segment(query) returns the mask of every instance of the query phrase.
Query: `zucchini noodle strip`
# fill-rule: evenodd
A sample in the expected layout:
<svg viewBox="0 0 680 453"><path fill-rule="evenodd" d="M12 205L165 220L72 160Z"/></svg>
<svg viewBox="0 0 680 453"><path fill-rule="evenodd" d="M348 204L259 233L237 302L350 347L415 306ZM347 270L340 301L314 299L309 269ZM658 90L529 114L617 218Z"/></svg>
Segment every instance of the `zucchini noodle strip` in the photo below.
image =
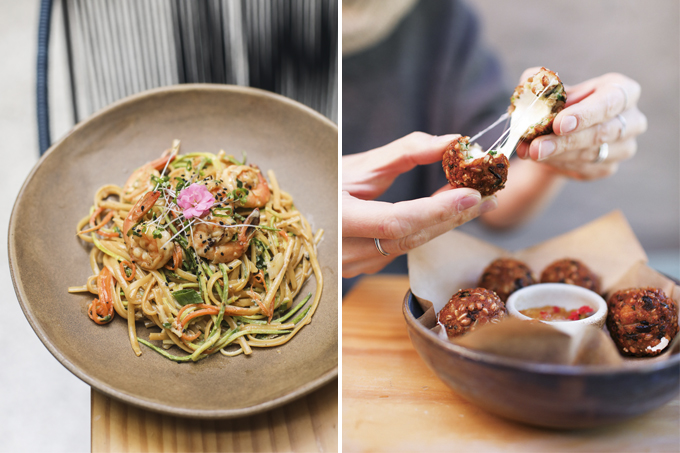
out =
<svg viewBox="0 0 680 453"><path fill-rule="evenodd" d="M128 313L127 320L128 332L131 346L136 356L140 356L142 353L137 340L134 303L128 303L127 308Z"/></svg>
<svg viewBox="0 0 680 453"><path fill-rule="evenodd" d="M267 294L263 302L264 306L269 308L269 315L271 319L274 309L273 305L274 297L282 281L285 276L285 272L279 272L276 278L273 283L268 290ZM287 268L295 243L295 241L290 240L286 249L286 254L284 260L283 268Z"/></svg>

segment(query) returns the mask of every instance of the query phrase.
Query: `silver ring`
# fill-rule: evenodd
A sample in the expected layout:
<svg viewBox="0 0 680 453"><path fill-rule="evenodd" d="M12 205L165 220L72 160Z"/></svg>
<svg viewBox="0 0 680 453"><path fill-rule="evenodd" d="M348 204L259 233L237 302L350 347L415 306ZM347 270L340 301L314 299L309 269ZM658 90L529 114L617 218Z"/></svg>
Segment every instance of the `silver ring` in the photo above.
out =
<svg viewBox="0 0 680 453"><path fill-rule="evenodd" d="M379 253L384 256L388 256L389 254L382 249L380 242L378 238L374 238L375 245Z"/></svg>
<svg viewBox="0 0 680 453"><path fill-rule="evenodd" d="M628 95L626 91L623 86L617 83L614 83L613 85L619 88L620 88L624 95L624 107L622 111L626 111L628 102Z"/></svg>
<svg viewBox="0 0 680 453"><path fill-rule="evenodd" d="M600 163L604 161L607 157L609 152L609 145L606 143L604 143L600 145L597 156L594 160L593 163Z"/></svg>
<svg viewBox="0 0 680 453"><path fill-rule="evenodd" d="M627 123L625 119L622 114L617 115L617 117L621 123L621 127L618 139L619 140L625 135L627 128Z"/></svg>

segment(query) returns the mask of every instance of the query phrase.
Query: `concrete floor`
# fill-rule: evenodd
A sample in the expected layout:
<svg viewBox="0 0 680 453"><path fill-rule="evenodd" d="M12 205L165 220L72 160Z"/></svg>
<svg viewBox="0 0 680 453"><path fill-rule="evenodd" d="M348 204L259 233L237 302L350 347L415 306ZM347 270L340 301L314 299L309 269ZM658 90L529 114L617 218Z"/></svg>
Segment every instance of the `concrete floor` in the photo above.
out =
<svg viewBox="0 0 680 453"><path fill-rule="evenodd" d="M0 371L0 452L86 452L90 450L90 388L64 368L46 349L28 324L17 301L10 276L7 255L7 239L8 223L15 198L24 180L38 159L37 131L35 117L35 63L39 1L26 1L0 0L0 54L2 58L2 69L0 73L0 148L3 164L0 168L0 244L0 292L3 318L3 363ZM64 60L63 41L55 38L51 53L50 79L53 106L52 137L57 139L72 127L68 106L68 88ZM55 20L53 36L61 38L62 30Z"/></svg>

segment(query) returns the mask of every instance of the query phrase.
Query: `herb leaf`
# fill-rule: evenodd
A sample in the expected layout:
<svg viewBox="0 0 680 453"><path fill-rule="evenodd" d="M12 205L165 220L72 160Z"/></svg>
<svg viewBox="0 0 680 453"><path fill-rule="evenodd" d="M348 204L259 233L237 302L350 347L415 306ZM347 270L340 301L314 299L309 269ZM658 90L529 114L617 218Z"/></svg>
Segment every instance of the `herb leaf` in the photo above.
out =
<svg viewBox="0 0 680 453"><path fill-rule="evenodd" d="M192 289L184 289L172 292L173 296L178 303L183 306L191 304L202 304L203 300L198 292Z"/></svg>

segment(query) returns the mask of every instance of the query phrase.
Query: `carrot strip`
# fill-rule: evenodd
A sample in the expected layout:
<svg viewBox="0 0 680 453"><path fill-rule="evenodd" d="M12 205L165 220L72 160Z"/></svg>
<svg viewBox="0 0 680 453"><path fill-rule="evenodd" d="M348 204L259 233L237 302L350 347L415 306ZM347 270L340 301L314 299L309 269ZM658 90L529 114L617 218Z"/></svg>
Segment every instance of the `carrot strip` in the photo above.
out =
<svg viewBox="0 0 680 453"><path fill-rule="evenodd" d="M93 213L90 218L89 221L90 226L94 226L95 224L96 219L99 215L104 209L103 207L98 207Z"/></svg>
<svg viewBox="0 0 680 453"><path fill-rule="evenodd" d="M113 319L113 303L105 303L101 302L97 297L88 307L88 316L96 323L100 325L106 324Z"/></svg>
<svg viewBox="0 0 680 453"><path fill-rule="evenodd" d="M178 312L177 319L181 318L182 314L188 309L193 308L205 309L216 308L216 307L211 305L205 304L189 304L187 305L186 305Z"/></svg>
<svg viewBox="0 0 680 453"><path fill-rule="evenodd" d="M121 273L124 279L129 282L133 280L136 272L136 267L126 260L122 260L119 265L120 267ZM125 266L130 269L131 269L131 273L129 277L126 274L125 270Z"/></svg>
<svg viewBox="0 0 680 453"><path fill-rule="evenodd" d="M200 330L194 335L187 335L184 331L184 327L187 322L195 317L210 314L218 314L219 310L215 306L204 304L190 304L184 306L179 312L176 318L176 321L180 320L181 316L187 309L195 307L200 309L196 311L191 313L184 318L179 324L182 331L181 339L187 341L192 341L197 338L201 334Z"/></svg>
<svg viewBox="0 0 680 453"><path fill-rule="evenodd" d="M253 280L254 280L259 283L264 287L265 291L267 290L266 285L266 284L262 269L261 271L260 269L259 272L253 276Z"/></svg>
<svg viewBox="0 0 680 453"><path fill-rule="evenodd" d="M116 238L120 237L118 233L112 230L106 230L102 228L98 230L97 234L98 234L103 237L112 238Z"/></svg>
<svg viewBox="0 0 680 453"><path fill-rule="evenodd" d="M192 341L199 337L201 333L200 329L199 331L195 333L196 334L190 336L185 333L182 333L182 337L181 335L182 340L188 341Z"/></svg>
<svg viewBox="0 0 680 453"><path fill-rule="evenodd" d="M113 212L109 212L101 222L101 223L90 228L85 230L80 231L78 234L83 234L92 232L98 230L108 223L113 217Z"/></svg>
<svg viewBox="0 0 680 453"><path fill-rule="evenodd" d="M250 290L245 293L249 295L250 295L257 304L259 307L261 312L264 314L269 316L269 312L267 308L264 304L259 294L253 291L252 287L252 285Z"/></svg>
<svg viewBox="0 0 680 453"><path fill-rule="evenodd" d="M182 315L187 309L195 307L200 307L201 304L190 304L182 307L178 313L176 319L180 319Z"/></svg>
<svg viewBox="0 0 680 453"><path fill-rule="evenodd" d="M251 308L234 306L226 304L224 314L228 316L246 316L253 315L254 313ZM178 323L182 315L187 309L192 308L205 309L215 312L210 314L219 314L219 308L215 306L206 304L188 304L183 307L178 313L175 319Z"/></svg>
<svg viewBox="0 0 680 453"><path fill-rule="evenodd" d="M175 243L175 247L173 253L173 265L171 268L169 264L166 264L165 268L174 272L175 271L179 268L183 260L183 252L181 247L179 244Z"/></svg>
<svg viewBox="0 0 680 453"><path fill-rule="evenodd" d="M185 317L181 321L180 325L183 329L188 321L197 317L207 315L216 315L220 312L218 308L213 306L208 306L212 308L200 309L190 313Z"/></svg>
<svg viewBox="0 0 680 453"><path fill-rule="evenodd" d="M107 267L103 267L97 277L97 287L99 298L95 298L88 306L88 316L96 323L100 325L110 322L113 318L114 313L113 300L113 276Z"/></svg>
<svg viewBox="0 0 680 453"><path fill-rule="evenodd" d="M103 324L103 323L99 321L99 318L97 313L99 305L99 300L100 299L96 298L88 305L88 315L95 323L99 324Z"/></svg>

